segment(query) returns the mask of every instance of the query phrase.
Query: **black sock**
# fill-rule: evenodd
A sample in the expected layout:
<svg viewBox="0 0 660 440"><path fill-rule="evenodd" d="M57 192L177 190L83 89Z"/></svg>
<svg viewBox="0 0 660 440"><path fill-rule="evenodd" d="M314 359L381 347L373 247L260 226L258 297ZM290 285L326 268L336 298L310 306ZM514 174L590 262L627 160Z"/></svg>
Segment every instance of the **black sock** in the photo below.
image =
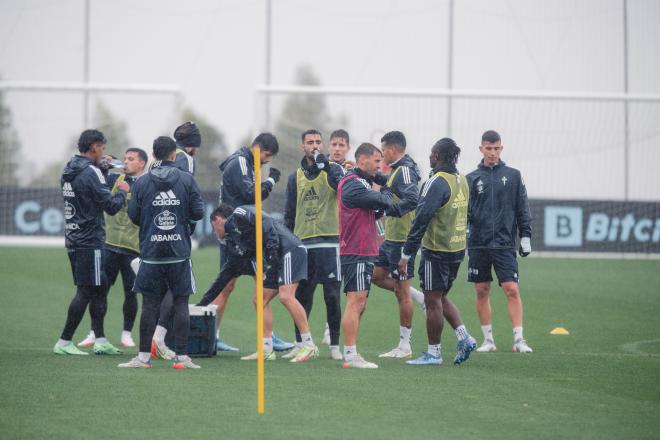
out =
<svg viewBox="0 0 660 440"><path fill-rule="evenodd" d="M70 303L67 314L65 326L61 335L61 339L71 341L79 324L83 317L88 304L91 298L91 293L89 290L90 286L77 286L76 290L76 294Z"/></svg>
<svg viewBox="0 0 660 440"><path fill-rule="evenodd" d="M123 305L123 311L124 321L123 330L131 332L137 315L138 303L137 298L135 292L130 291L125 291L125 297Z"/></svg>
<svg viewBox="0 0 660 440"><path fill-rule="evenodd" d="M131 332L137 315L138 303L136 293L132 291L135 279L135 275L130 267L130 263L126 267L122 267L122 279L124 291L123 316L124 319L123 330Z"/></svg>
<svg viewBox="0 0 660 440"><path fill-rule="evenodd" d="M313 305L314 294L317 284L306 280L301 280L296 290L295 295L296 298L303 307L306 313L307 319L310 316ZM299 329L294 324L295 336L298 343L302 341Z"/></svg>
<svg viewBox="0 0 660 440"><path fill-rule="evenodd" d="M154 295L147 295L143 295L142 310L140 322L140 333L139 352L151 352L151 344L158 318L159 308L161 304L161 297Z"/></svg>
<svg viewBox="0 0 660 440"><path fill-rule="evenodd" d="M183 355L187 355L188 351L188 340L190 325L189 319L188 296L178 296L174 298L174 303L173 307L174 311L174 320L175 342L175 351L178 356Z"/></svg>
<svg viewBox="0 0 660 440"><path fill-rule="evenodd" d="M323 284L324 299L326 306L327 316L327 320L330 336L330 345L339 345L339 341L341 322L341 301L340 290L341 282L330 282Z"/></svg>
<svg viewBox="0 0 660 440"><path fill-rule="evenodd" d="M102 286L88 287L93 290L89 305L91 320L91 326L96 338L101 338L105 337L104 332L104 318L107 311L107 295L109 290L109 286L106 285Z"/></svg>
<svg viewBox="0 0 660 440"><path fill-rule="evenodd" d="M171 323L174 315L173 306L174 299L172 291L168 289L166 293L161 302L159 315L158 324L159 325L165 328L169 331L171 331Z"/></svg>

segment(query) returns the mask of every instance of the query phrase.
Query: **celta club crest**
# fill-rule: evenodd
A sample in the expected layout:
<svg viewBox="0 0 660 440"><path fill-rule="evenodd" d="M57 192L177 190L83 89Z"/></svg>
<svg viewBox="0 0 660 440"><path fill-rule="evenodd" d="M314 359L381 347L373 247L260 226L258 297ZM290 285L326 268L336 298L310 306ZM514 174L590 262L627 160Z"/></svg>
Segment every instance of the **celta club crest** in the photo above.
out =
<svg viewBox="0 0 660 440"><path fill-rule="evenodd" d="M479 179L476 184L478 193L480 194L483 193L484 185L482 180L480 179Z"/></svg>
<svg viewBox="0 0 660 440"><path fill-rule="evenodd" d="M168 211L170 210L165 210L154 218L154 222L155 226L162 230L170 230L175 228L177 224L177 217L175 213Z"/></svg>
<svg viewBox="0 0 660 440"><path fill-rule="evenodd" d="M64 207L64 216L66 220L69 220L75 216L76 212L74 205L66 201L65 200Z"/></svg>

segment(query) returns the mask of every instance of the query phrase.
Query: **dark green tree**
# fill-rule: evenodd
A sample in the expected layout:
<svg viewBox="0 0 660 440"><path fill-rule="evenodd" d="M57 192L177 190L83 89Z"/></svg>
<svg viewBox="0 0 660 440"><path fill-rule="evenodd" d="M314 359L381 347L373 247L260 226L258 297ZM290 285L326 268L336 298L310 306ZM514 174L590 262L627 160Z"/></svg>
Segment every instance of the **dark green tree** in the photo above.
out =
<svg viewBox="0 0 660 440"><path fill-rule="evenodd" d="M293 94L285 99L281 113L276 122L274 134L277 136L280 148L279 153L271 164L282 172L282 177L280 182L264 204L265 210L269 211L284 212L286 184L288 177L299 165L302 155L300 148L302 131L313 128L327 135L332 120L328 113L325 96L320 94ZM316 86L321 84L319 78L310 65L300 65L295 72L295 85Z"/></svg>
<svg viewBox="0 0 660 440"><path fill-rule="evenodd" d="M122 158L125 150L133 145L128 135L127 123L117 118L105 104L100 99L97 103L93 121L93 127L101 131L107 139L106 150L107 154ZM33 186L44 186L49 187L58 186L64 165L72 155L78 154L77 145L79 133L71 135L65 154L58 160L49 165L29 183ZM150 153L150 149L146 151Z"/></svg>
<svg viewBox="0 0 660 440"><path fill-rule="evenodd" d="M228 155L227 147L223 133L209 122L191 109L185 109L182 113L182 121L193 121L199 129L202 139L202 144L195 155L195 177L201 189L208 190L218 190L220 184L219 165Z"/></svg>
<svg viewBox="0 0 660 440"><path fill-rule="evenodd" d="M66 152L57 160L48 164L38 175L31 180L30 185L32 187L58 187L60 183L60 180L64 166L67 162L74 154L78 154L77 144L79 135L71 135L69 142L67 144Z"/></svg>
<svg viewBox="0 0 660 440"><path fill-rule="evenodd" d="M128 131L126 122L117 118L105 104L100 100L98 100L93 121L94 121L94 127L102 132L107 139L106 150L107 154L122 158L125 150L133 145L128 135Z"/></svg>

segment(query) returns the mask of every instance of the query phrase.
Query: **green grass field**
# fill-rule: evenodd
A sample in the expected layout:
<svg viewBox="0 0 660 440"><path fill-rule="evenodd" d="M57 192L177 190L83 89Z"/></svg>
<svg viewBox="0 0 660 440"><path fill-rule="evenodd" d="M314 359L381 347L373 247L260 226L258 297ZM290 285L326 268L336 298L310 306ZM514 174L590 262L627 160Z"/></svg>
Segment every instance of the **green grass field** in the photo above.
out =
<svg viewBox="0 0 660 440"><path fill-rule="evenodd" d="M528 259L520 260L525 311L525 336L535 351L532 355L511 354L511 333L503 294L497 290L492 298L495 336L500 352L475 355L461 367L452 366L456 339L450 328L443 336L445 367L413 367L396 360L377 360L377 353L393 348L398 340L398 312L393 294L373 288L357 345L367 360L380 361L378 370L343 370L338 362L330 360L325 345L318 360L296 366L283 360L266 363L266 414L257 415L256 364L238 360L256 347L256 320L251 304L252 279L243 279L231 298L221 329L227 341L242 348L241 353L199 360L202 370L171 370L169 362L155 361L152 370L120 370L115 365L132 357L135 351L116 357L62 357L50 352L64 325L66 309L74 291L65 250L7 249L0 249L0 311L0 392L0 438L103 439L292 438L296 439L529 438L660 438L660 261ZM472 287L466 283L464 270L451 294L472 334L481 340ZM197 284L203 290L213 279L218 262L216 248L195 252ZM112 342L119 343L122 293L116 285L111 292L105 331ZM413 348L416 354L427 348L423 314L414 314ZM292 339L292 326L280 303L274 305L276 332L287 339ZM313 334L318 342L323 328L325 309L319 291L311 321ZM571 336L553 336L548 333L556 326L567 327ZM86 316L74 339L80 340L90 327Z"/></svg>

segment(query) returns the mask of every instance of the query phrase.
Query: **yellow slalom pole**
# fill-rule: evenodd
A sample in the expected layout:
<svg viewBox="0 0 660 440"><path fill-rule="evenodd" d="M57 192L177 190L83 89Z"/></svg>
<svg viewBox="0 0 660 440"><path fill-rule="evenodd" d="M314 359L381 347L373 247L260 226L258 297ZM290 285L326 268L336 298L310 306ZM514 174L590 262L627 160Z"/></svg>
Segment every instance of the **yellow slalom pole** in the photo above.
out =
<svg viewBox="0 0 660 440"><path fill-rule="evenodd" d="M258 415L264 414L264 363L263 340L263 267L262 209L261 184L260 146L256 145L253 151L255 171L255 183L256 243L256 280L255 278L256 292L257 326L257 351L258 355L257 364Z"/></svg>

